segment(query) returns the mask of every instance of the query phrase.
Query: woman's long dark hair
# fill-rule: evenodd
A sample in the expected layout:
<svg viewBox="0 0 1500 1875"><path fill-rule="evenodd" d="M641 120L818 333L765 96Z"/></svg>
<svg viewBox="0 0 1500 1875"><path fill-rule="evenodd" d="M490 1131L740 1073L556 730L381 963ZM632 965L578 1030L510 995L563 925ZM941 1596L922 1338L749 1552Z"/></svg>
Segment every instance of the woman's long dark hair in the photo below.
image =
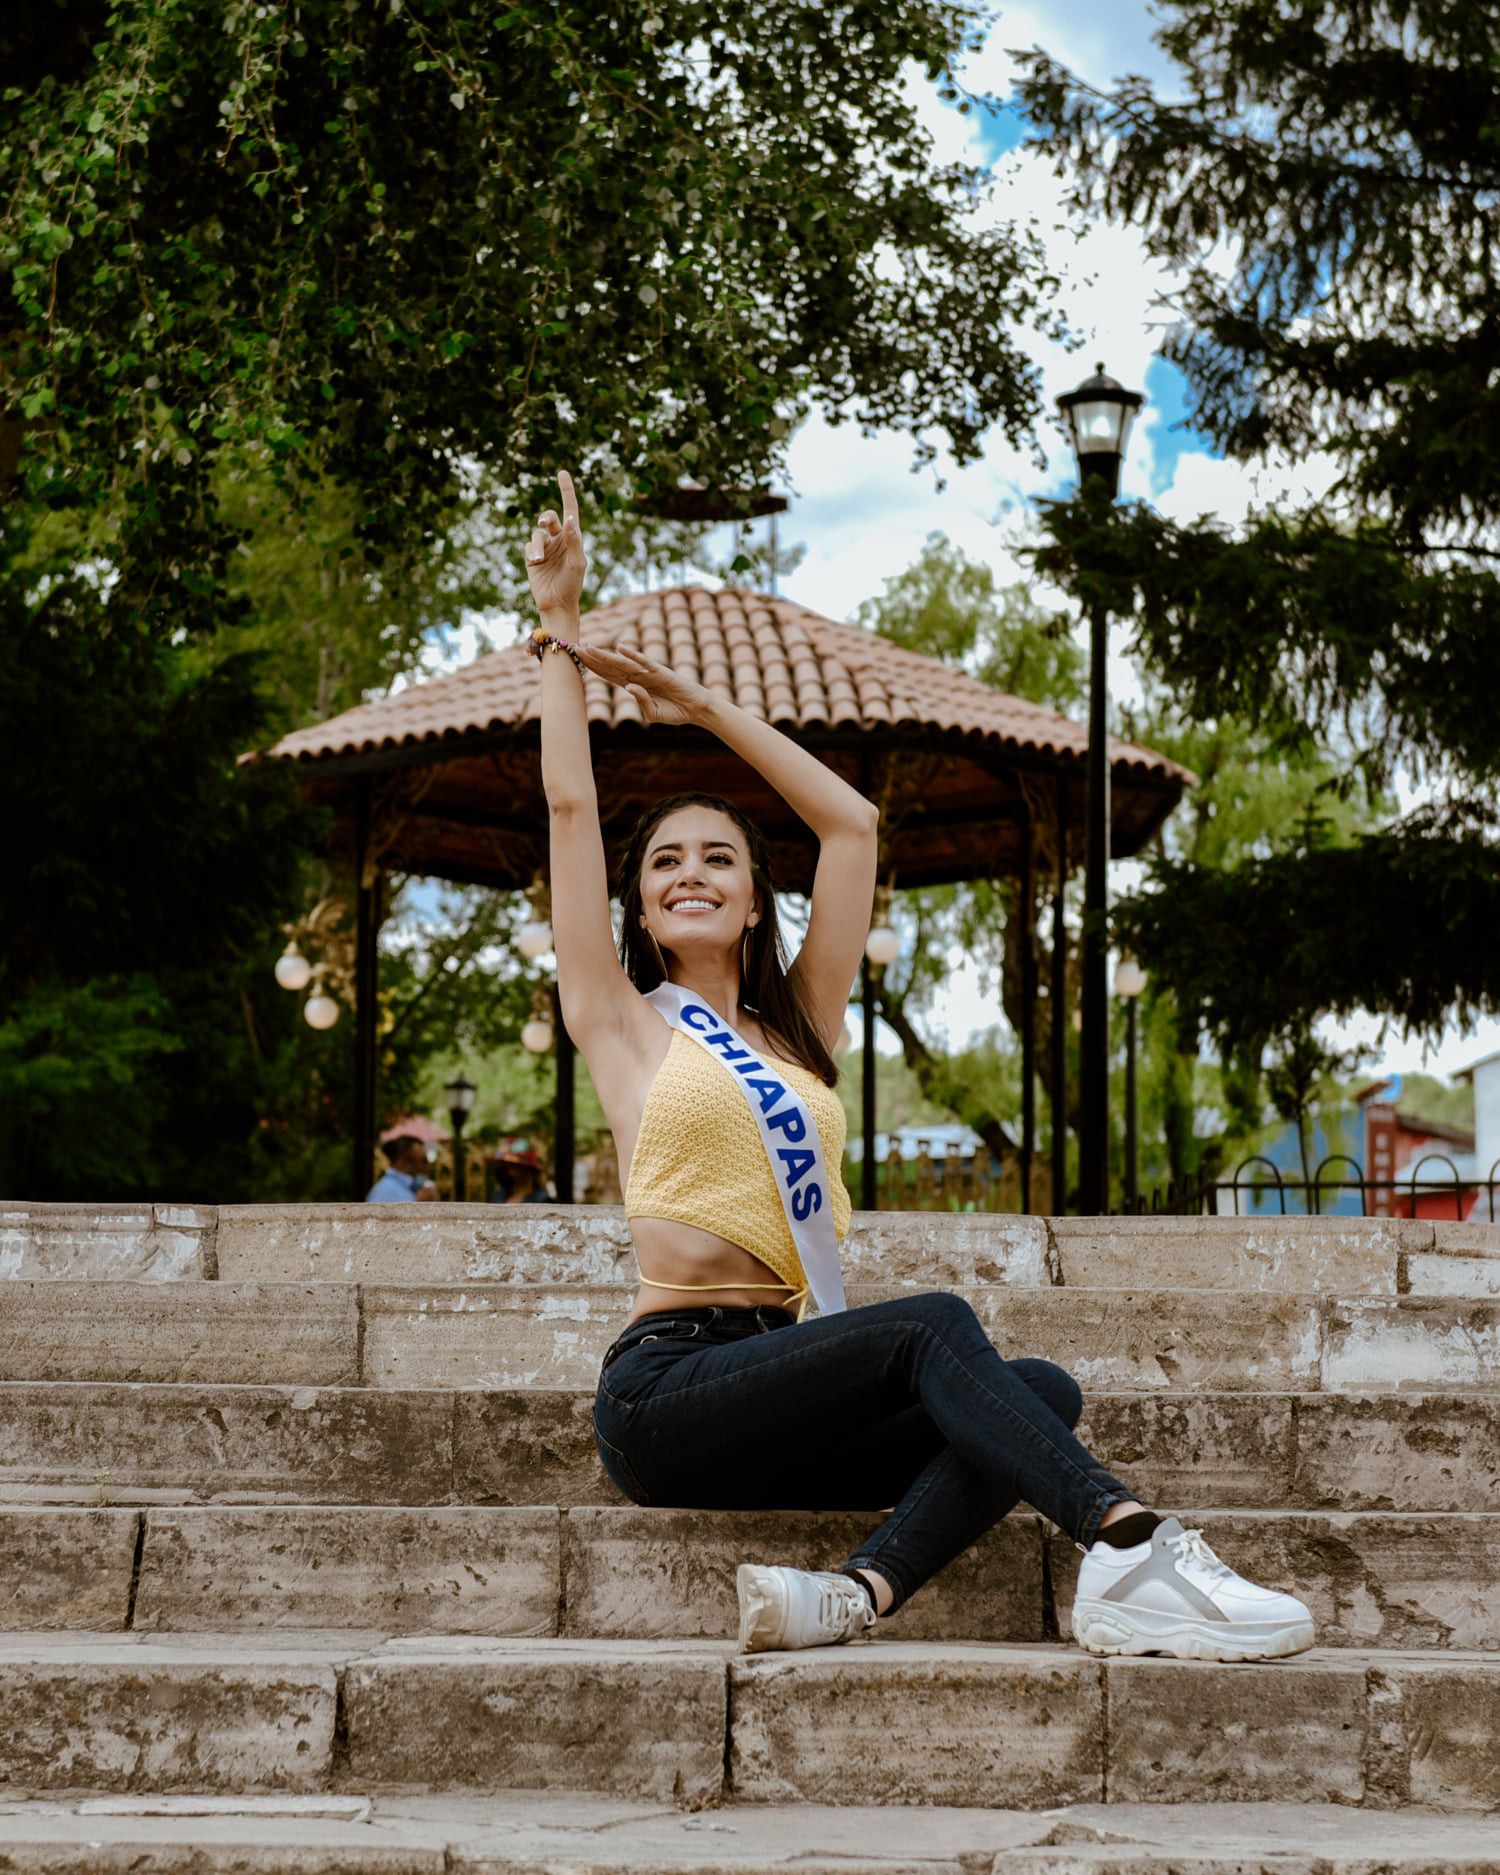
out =
<svg viewBox="0 0 1500 1875"><path fill-rule="evenodd" d="M763 835L731 801L714 795L694 792L676 795L654 805L637 822L621 861L617 887L623 914L618 954L631 982L645 995L665 981L659 949L642 928L641 877L649 838L664 819L686 808L703 807L726 815L744 835L752 881L759 901L760 918L750 930L743 950L742 1001L755 1011L763 1028L785 1049L789 1057L833 1087L839 1075L831 1054L787 972L787 963L770 870L769 847Z"/></svg>

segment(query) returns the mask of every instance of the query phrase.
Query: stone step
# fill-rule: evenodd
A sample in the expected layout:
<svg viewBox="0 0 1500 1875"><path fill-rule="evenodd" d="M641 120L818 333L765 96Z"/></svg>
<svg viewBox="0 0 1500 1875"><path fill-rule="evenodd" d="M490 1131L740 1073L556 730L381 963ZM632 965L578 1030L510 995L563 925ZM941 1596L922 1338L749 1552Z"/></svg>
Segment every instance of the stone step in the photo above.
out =
<svg viewBox="0 0 1500 1875"><path fill-rule="evenodd" d="M602 1357L629 1311L631 1292L617 1287L498 1284L410 1286L313 1283L109 1284L107 1302L96 1282L15 1282L1 1290L0 1381L432 1388L593 1387ZM1500 1386L1500 1298L1391 1296L1346 1298L1227 1290L962 1287L953 1290L971 1303L1001 1352L1011 1357L1045 1351L1090 1389L1295 1391ZM852 1306L890 1300L905 1292L893 1286L851 1285Z"/></svg>
<svg viewBox="0 0 1500 1875"><path fill-rule="evenodd" d="M621 1500L600 1469L592 1435L592 1389L407 1390L0 1383L0 1503L119 1504L238 1503L599 1505ZM1087 1400L1079 1432L1094 1451L1148 1501L1221 1509L1269 1508L1471 1512L1500 1510L1500 1422L1489 1394L1436 1391L1364 1393L1096 1393Z"/></svg>
<svg viewBox="0 0 1500 1875"><path fill-rule="evenodd" d="M1492 1658L1363 1650L1319 1651L1254 1668L1148 1659L1097 1660L1072 1647L890 1642L743 1659L709 1643L508 1640L470 1636L373 1642L368 1635L302 1635L296 1640L210 1635L164 1637L0 1637L0 1782L25 1791L304 1793L418 1788L436 1792L591 1791L690 1807L714 1802L1009 1807L1033 1810L1080 1803L1288 1802L1481 1813L1500 1805L1500 1662Z"/></svg>
<svg viewBox="0 0 1500 1875"><path fill-rule="evenodd" d="M729 1639L736 1633L735 1570L742 1561L836 1568L881 1519L881 1513L707 1512L626 1507L218 1507L133 1509L11 1508L0 1510L0 1578L11 1585L0 1605L0 1629L170 1632L329 1629L634 1640ZM1309 1602L1322 1646L1500 1650L1500 1515L1204 1511L1173 1505L1234 1568ZM1068 1634L1078 1553L1066 1538L1024 1510L1005 1521L928 1585L882 1632L897 1638L936 1641L1035 1641Z"/></svg>
<svg viewBox="0 0 1500 1875"><path fill-rule="evenodd" d="M595 1793L545 1791L470 1795L72 1796L34 1799L0 1806L0 1864L12 1875L541 1875L922 1875L1201 1875L1500 1875L1493 1820L1475 1815L1351 1808L1334 1804L1078 1804L1039 1813L996 1808L741 1804L699 1812Z"/></svg>
<svg viewBox="0 0 1500 1875"><path fill-rule="evenodd" d="M635 1274L627 1227L619 1207L445 1205L437 1206L288 1205L51 1205L9 1201L0 1211L0 1278L201 1278L246 1281L629 1283ZM1021 1286L1200 1287L1354 1294L1389 1294L1459 1283L1466 1273L1432 1260L1481 1265L1500 1259L1500 1223L1298 1217L1049 1219L983 1214L856 1212L844 1255L848 1280L923 1286L1000 1282Z"/></svg>

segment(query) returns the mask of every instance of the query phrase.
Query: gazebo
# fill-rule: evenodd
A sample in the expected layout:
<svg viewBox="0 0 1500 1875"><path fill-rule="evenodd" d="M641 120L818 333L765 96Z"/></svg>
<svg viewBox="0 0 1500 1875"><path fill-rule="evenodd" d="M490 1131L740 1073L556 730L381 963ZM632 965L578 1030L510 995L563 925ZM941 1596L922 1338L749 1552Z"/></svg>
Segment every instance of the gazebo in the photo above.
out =
<svg viewBox="0 0 1500 1875"><path fill-rule="evenodd" d="M810 748L882 807L881 884L896 888L1014 875L1029 916L1034 866L1047 866L1059 933L1067 871L1082 842L1088 730L1053 710L995 691L954 669L787 600L743 590L684 588L644 592L587 613L584 632L609 636L684 670ZM375 998L382 873L392 870L506 890L526 889L545 869L547 817L539 772L539 669L518 644L287 737L250 760L296 763L305 800L332 808L331 855L353 870L356 887L356 1186L362 1188L372 1157L375 1122ZM647 726L630 696L589 675L585 691L603 826L613 857L643 805L690 787L731 796L767 831L782 888L807 891L816 852L809 832L748 766L702 731ZM1192 776L1165 756L1116 740L1110 746L1112 854L1136 854L1160 828ZM1033 1138L1035 964L1023 986L1022 1194L1027 1201ZM571 1197L571 1047L558 1024L558 1197ZM873 1002L868 964L863 975L866 1050L864 1176L866 1202L873 1202ZM1060 1112L1062 946L1054 944L1052 1100Z"/></svg>

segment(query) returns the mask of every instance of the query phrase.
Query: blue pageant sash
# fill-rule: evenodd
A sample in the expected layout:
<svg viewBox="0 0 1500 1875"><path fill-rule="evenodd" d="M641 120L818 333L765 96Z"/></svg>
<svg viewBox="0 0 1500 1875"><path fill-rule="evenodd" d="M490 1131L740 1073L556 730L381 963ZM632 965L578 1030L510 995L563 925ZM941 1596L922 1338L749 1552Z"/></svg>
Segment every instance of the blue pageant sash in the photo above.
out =
<svg viewBox="0 0 1500 1875"><path fill-rule="evenodd" d="M838 1242L832 1211L829 1180L820 1136L810 1108L794 1089L713 1010L686 991L668 981L645 997L673 1028L685 1034L731 1070L737 1080L759 1130L810 1291L824 1317L846 1309Z"/></svg>

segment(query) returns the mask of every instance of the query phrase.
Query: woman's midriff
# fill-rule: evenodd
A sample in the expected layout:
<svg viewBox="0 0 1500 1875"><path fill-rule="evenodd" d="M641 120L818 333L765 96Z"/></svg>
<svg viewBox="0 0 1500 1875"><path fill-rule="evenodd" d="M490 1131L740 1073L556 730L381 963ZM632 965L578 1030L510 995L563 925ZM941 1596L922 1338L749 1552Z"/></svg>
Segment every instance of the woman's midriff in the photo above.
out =
<svg viewBox="0 0 1500 1875"><path fill-rule="evenodd" d="M654 1284L683 1286L642 1287L627 1318L631 1322L648 1313L714 1305L725 1307L785 1306L793 1292L770 1268L747 1251L707 1231L669 1219L634 1217L629 1223L641 1273Z"/></svg>

